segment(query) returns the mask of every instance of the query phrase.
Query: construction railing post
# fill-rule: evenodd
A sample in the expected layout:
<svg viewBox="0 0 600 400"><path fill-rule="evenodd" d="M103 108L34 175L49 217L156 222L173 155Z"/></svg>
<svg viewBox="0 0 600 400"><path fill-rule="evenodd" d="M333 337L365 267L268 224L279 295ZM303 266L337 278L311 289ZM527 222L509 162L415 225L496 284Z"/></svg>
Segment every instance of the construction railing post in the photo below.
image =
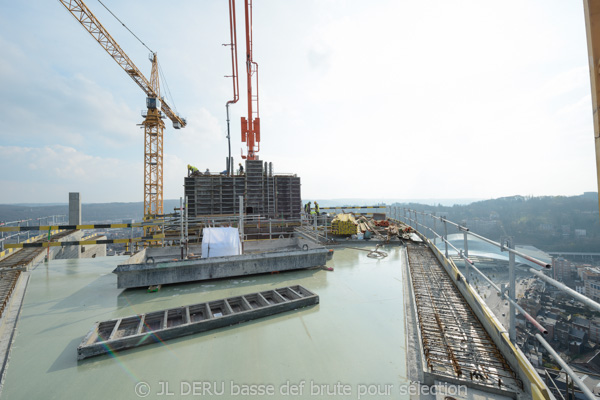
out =
<svg viewBox="0 0 600 400"><path fill-rule="evenodd" d="M185 202L184 206L185 210L185 259L188 259L189 245L188 246L189 241L188 224L188 198L189 197L185 196Z"/></svg>
<svg viewBox="0 0 600 400"><path fill-rule="evenodd" d="M243 214L244 208L244 203L243 196L239 195L239 221L238 225L242 244L242 248L243 248L244 236L244 212Z"/></svg>
<svg viewBox="0 0 600 400"><path fill-rule="evenodd" d="M468 247L468 234L466 229L464 231L463 229L464 241L464 254L466 258L469 258ZM468 284L470 281L470 270L469 266L470 264L466 261L464 261L465 266L466 280ZM466 228L466 224L465 223L465 228Z"/></svg>
<svg viewBox="0 0 600 400"><path fill-rule="evenodd" d="M434 230L435 234L437 234L437 230L436 217L435 219L436 214L434 211L432 217L433 221L433 232ZM434 238L434 243L435 241L435 236Z"/></svg>
<svg viewBox="0 0 600 400"><path fill-rule="evenodd" d="M418 226L418 219L416 210L413 210L414 219L415 225L415 230L419 231Z"/></svg>
<svg viewBox="0 0 600 400"><path fill-rule="evenodd" d="M515 301L516 301L516 284L515 261L515 255L513 252L509 252L509 297ZM516 319L515 308L514 304L510 301L509 310L509 337L512 342L516 344ZM507 241L508 246L510 249L514 249L514 244L512 238L509 237Z"/></svg>
<svg viewBox="0 0 600 400"><path fill-rule="evenodd" d="M446 217L443 217L444 227L444 235L445 253L445 257L448 258L448 242L447 244L448 237L447 224Z"/></svg>
<svg viewBox="0 0 600 400"><path fill-rule="evenodd" d="M183 199L184 198L180 197L180 209L179 207L180 215L180 244L181 258L183 261L184 257L184 249L183 245L184 239L184 222L183 203Z"/></svg>

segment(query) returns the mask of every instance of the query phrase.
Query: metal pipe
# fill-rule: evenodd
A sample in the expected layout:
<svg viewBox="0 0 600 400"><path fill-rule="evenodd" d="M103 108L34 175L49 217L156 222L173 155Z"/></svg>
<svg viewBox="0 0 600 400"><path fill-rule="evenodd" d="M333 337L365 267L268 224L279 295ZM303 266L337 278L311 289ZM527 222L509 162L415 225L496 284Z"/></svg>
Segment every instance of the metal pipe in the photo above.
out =
<svg viewBox="0 0 600 400"><path fill-rule="evenodd" d="M447 220L446 221L445 216L442 220L444 224L444 234L445 252L445 257L448 258L448 239Z"/></svg>
<svg viewBox="0 0 600 400"><path fill-rule="evenodd" d="M540 334L535 334L537 339L544 347L561 367L571 378L577 385L584 394L589 400L596 400L595 396L583 382L567 364L546 341Z"/></svg>
<svg viewBox="0 0 600 400"><path fill-rule="evenodd" d="M466 256L468 260L469 255L468 250L468 240L467 231L463 231L463 235L464 245L463 243L465 258ZM468 284L470 282L470 278L469 263L465 263L465 266L466 278Z"/></svg>
<svg viewBox="0 0 600 400"><path fill-rule="evenodd" d="M510 253L514 253L515 255L532 262L545 268L551 268L551 265L542 261L536 259L518 251L513 249L509 249L499 243L494 241L472 232L473 231L468 231L469 234L484 241Z"/></svg>
<svg viewBox="0 0 600 400"><path fill-rule="evenodd" d="M188 226L188 198L189 197L185 196L185 205L184 203L185 211L185 259L188 259L189 245L188 246L189 241Z"/></svg>
<svg viewBox="0 0 600 400"><path fill-rule="evenodd" d="M183 199L184 198L180 197L180 244L181 258L183 261L184 257L184 251L183 242L184 238L183 237L184 233L183 218Z"/></svg>
<svg viewBox="0 0 600 400"><path fill-rule="evenodd" d="M546 328L545 328L526 311L514 300L509 297L507 300L533 325L541 332L545 335L549 334ZM477 268L473 262L463 257L466 261L471 264L471 268L474 270L495 289L502 294L502 290L494 283L482 272Z"/></svg>
<svg viewBox="0 0 600 400"><path fill-rule="evenodd" d="M509 254L509 298L515 300L516 300L516 282L515 259L515 254L511 252ZM516 316L514 304L513 302L510 302L509 311L509 336L512 342L516 342ZM507 244L510 249L514 249L514 243L510 237Z"/></svg>
<svg viewBox="0 0 600 400"><path fill-rule="evenodd" d="M591 308L597 311L600 311L600 304L579 293L563 284L564 283L559 282L532 268L530 268L530 272L550 284L556 287L564 292L569 294L576 299Z"/></svg>

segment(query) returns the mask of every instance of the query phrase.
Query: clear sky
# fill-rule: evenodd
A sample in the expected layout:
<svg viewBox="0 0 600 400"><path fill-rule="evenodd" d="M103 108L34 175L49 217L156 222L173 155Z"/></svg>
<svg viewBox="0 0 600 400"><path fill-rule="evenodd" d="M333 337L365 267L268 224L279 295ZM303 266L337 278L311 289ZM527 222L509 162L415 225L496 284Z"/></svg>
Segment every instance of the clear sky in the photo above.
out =
<svg viewBox="0 0 600 400"><path fill-rule="evenodd" d="M574 195L596 190L591 101L582 0L511 0L496 2L473 0L390 1L380 0L254 0L254 58L260 65L261 159L273 162L276 173L297 173L302 179L303 198L489 198L514 195ZM84 202L143 201L143 132L139 127L146 96L57 0L0 1L0 203L33 202L67 202L69 191L80 191ZM188 118L188 128L175 131L168 120L164 144L164 198L180 198L187 164L214 171L224 170L227 153L225 103L231 96L230 53L222 44L229 41L227 1L103 0L117 16L153 50L157 52L178 112ZM150 76L149 52L95 0L86 0L89 7L145 75ZM240 118L245 112L245 79L240 79L241 101L232 107L232 147L237 166L241 153ZM238 0L239 58L244 60L243 3Z"/></svg>

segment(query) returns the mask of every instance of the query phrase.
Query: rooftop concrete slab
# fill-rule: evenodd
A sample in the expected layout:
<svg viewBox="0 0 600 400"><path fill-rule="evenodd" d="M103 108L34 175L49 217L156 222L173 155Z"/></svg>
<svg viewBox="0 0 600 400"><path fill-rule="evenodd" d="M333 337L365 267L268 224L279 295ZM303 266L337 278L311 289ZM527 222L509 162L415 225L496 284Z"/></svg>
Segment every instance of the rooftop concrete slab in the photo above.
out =
<svg viewBox="0 0 600 400"><path fill-rule="evenodd" d="M144 290L120 290L116 288L116 276L111 273L115 266L126 261L125 257L67 260L54 260L33 270L24 302L1 398L98 399L139 399L140 391L147 390L148 398L166 398L165 390L175 393L170 398L184 397L189 385L206 382L220 390L224 384L224 394L204 398L283 398L306 399L331 398L358 398L359 390L379 389L381 394L361 398L409 399L409 395L400 395L399 390L411 384L406 378L406 364L402 272L403 260L401 247L383 248L390 256L381 260L369 259L366 252L349 249L337 250L334 259L326 264L336 271L303 270L274 275L266 275L164 286L159 293L148 293ZM320 295L320 305L194 336L151 345L112 357L107 355L77 363L77 346L96 321L152 311L296 284L300 284ZM253 385L273 386L277 396L244 396L232 394L238 386ZM348 387L352 396L317 395L329 389L330 393ZM299 389L303 381L303 391L293 396L282 395L279 391ZM385 394L386 385L393 385L393 392Z"/></svg>

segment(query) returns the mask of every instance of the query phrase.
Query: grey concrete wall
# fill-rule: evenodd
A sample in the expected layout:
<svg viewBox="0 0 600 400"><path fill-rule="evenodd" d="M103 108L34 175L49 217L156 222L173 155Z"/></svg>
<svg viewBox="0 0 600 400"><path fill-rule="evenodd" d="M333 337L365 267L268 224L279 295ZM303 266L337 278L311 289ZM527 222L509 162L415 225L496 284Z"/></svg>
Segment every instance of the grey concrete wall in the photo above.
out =
<svg viewBox="0 0 600 400"><path fill-rule="evenodd" d="M80 246L66 246L64 247L52 247L51 254L51 259L76 259L80 258ZM61 242L66 241L79 241L83 236L83 231L76 231L71 234L60 239Z"/></svg>
<svg viewBox="0 0 600 400"><path fill-rule="evenodd" d="M80 246L80 258L87 258L106 257L106 244L95 244L93 245L84 245ZM95 237L94 240L105 240L108 238L105 236L101 236L99 237Z"/></svg>
<svg viewBox="0 0 600 400"><path fill-rule="evenodd" d="M127 288L214 279L307 268L325 265L329 250L323 249L301 250L285 252L273 252L235 256L164 262L155 262L144 264L121 264L112 272L118 275L118 288Z"/></svg>

